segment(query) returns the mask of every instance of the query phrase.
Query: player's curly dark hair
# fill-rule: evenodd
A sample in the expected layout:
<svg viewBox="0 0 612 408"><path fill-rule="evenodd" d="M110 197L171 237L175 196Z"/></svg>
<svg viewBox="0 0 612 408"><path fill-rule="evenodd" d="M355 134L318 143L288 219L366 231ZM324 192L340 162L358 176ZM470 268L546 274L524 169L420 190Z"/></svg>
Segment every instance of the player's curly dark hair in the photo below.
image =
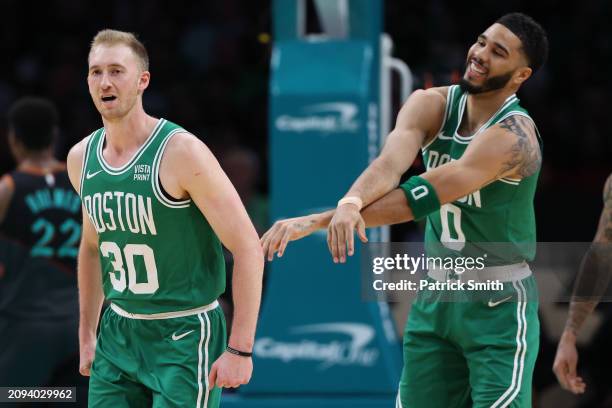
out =
<svg viewBox="0 0 612 408"><path fill-rule="evenodd" d="M527 58L529 66L535 73L544 63L548 55L548 39L545 31L540 24L530 17L522 13L516 12L504 15L496 22L503 25L515 34L521 40L524 52Z"/></svg>
<svg viewBox="0 0 612 408"><path fill-rule="evenodd" d="M46 99L35 97L24 97L15 102L10 108L8 114L8 123L16 138L23 144L26 149L33 151L38 151L47 149L54 143L54 136L59 120L59 116L56 108L52 102Z"/></svg>

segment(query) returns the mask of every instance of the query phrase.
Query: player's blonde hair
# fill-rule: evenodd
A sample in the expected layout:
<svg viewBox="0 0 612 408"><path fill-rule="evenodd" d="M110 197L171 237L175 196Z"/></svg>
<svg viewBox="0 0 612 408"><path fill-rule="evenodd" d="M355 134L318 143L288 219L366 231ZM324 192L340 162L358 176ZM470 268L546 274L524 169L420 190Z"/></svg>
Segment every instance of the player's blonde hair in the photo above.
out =
<svg viewBox="0 0 612 408"><path fill-rule="evenodd" d="M98 32L91 42L90 51L96 46L101 45L106 45L110 46L119 44L123 44L129 47L139 60L140 66L143 71L148 71L149 67L149 60L147 51L143 44L141 43L133 33L109 29L105 29Z"/></svg>

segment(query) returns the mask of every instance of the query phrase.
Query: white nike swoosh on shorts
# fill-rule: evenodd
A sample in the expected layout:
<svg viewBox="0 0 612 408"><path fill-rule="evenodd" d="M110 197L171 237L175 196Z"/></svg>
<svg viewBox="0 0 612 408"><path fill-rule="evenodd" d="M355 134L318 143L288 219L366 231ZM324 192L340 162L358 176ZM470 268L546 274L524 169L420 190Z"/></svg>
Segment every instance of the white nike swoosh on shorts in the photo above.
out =
<svg viewBox="0 0 612 408"><path fill-rule="evenodd" d="M490 307L494 307L511 299L512 297L513 296L509 296L507 297L502 299L498 301L492 302L494 301L490 300L488 302L488 306Z"/></svg>
<svg viewBox="0 0 612 408"><path fill-rule="evenodd" d="M190 330L177 336L176 333L173 333L172 338L172 340L176 341L181 339L193 332L194 332L194 330Z"/></svg>

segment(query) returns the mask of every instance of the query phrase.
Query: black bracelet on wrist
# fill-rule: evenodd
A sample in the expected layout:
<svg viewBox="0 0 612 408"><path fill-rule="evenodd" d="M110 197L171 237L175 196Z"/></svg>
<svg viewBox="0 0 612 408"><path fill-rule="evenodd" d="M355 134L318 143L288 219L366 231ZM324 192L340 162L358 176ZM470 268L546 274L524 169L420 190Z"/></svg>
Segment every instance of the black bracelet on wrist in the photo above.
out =
<svg viewBox="0 0 612 408"><path fill-rule="evenodd" d="M232 354L244 357L252 357L253 352L244 352L233 348L229 346L227 346L226 351Z"/></svg>

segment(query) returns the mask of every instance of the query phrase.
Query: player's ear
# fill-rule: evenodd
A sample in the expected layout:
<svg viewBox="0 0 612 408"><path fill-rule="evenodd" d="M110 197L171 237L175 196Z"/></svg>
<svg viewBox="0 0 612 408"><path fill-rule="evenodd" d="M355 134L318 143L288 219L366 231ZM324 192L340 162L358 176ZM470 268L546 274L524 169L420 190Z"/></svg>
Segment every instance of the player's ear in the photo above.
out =
<svg viewBox="0 0 612 408"><path fill-rule="evenodd" d="M21 144L17 138L15 134L15 131L11 128L9 128L7 137L9 145L9 146L13 150L21 148Z"/></svg>
<svg viewBox="0 0 612 408"><path fill-rule="evenodd" d="M531 68L526 66L527 67L521 67L515 71L513 81L514 81L516 85L520 86L524 82L531 76L533 72Z"/></svg>
<svg viewBox="0 0 612 408"><path fill-rule="evenodd" d="M138 86L139 93L141 93L148 87L150 80L150 72L148 71L142 71L140 74Z"/></svg>
<svg viewBox="0 0 612 408"><path fill-rule="evenodd" d="M23 153L23 145L16 137L13 129L9 128L8 135L8 141L10 150L15 159L18 159L22 157Z"/></svg>

